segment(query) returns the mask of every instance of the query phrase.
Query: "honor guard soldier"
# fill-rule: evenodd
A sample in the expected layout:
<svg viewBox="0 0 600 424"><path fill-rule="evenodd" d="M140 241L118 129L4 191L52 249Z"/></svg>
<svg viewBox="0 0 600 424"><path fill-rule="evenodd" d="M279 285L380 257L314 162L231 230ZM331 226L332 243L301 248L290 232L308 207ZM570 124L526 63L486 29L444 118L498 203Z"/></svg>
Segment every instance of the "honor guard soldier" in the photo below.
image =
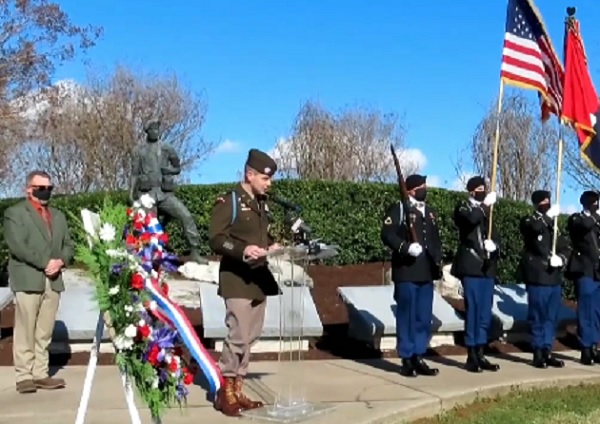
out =
<svg viewBox="0 0 600 424"><path fill-rule="evenodd" d="M594 191L585 191L580 198L580 202L583 208L582 212L571 215L568 221L568 230L572 247L570 259L567 267L568 277L575 281L577 300L577 320L578 336L582 347L581 356L581 363L585 365L592 365L600 362L600 355L597 350L597 344L600 338L600 251L599 246L600 226L600 217L598 213L599 194Z"/></svg>
<svg viewBox="0 0 600 424"><path fill-rule="evenodd" d="M559 311L562 303L561 287L563 280L563 274L569 253L568 242L564 237L557 235L557 253L552 255L552 250L554 235L554 218L560 214L559 205L551 205L551 192L540 190L532 193L531 200L535 208L533 214L523 217L520 223L520 230L524 243L524 248L519 267L520 280L526 284L528 296L528 312L533 353L533 360L532 365L537 368L558 367L564 367L564 362L554 357L551 352L554 343Z"/></svg>
<svg viewBox="0 0 600 424"><path fill-rule="evenodd" d="M381 237L383 244L392 250L392 280L394 284L394 299L397 305L396 316L397 352L402 361L401 374L410 378L417 375L436 376L439 369L429 367L423 358L427 350L431 334L431 329L433 294L433 280L440 278L441 270L442 247L436 221L436 214L425 202L427 194L426 177L419 175L410 175L405 182L409 197L407 206L398 201L387 208L381 231ZM414 231L416 239L412 239L407 218Z"/></svg>
<svg viewBox="0 0 600 424"><path fill-rule="evenodd" d="M227 416L240 416L240 411L261 407L263 403L250 400L242 393L242 383L248 369L251 346L260 338L265 317L266 297L280 294L279 286L268 267L266 256L269 251L279 247L273 240L269 233L270 215L266 202L266 193L271 185L271 180L277 169L276 162L265 153L252 148L249 153L244 172L244 180L232 191L217 198L211 214L209 233L209 245L214 252L222 257L220 264L218 293L224 300L226 309L225 324L228 330L219 362L220 369L225 380L224 385L217 394L214 407Z"/></svg>
<svg viewBox="0 0 600 424"><path fill-rule="evenodd" d="M499 255L499 243L497 231L493 231L491 239L487 240L490 208L496 201L496 192L487 192L484 177L476 176L467 181L467 189L470 197L466 200L459 202L454 211L453 218L459 233L459 243L452 267L452 275L461 280L463 288L466 313L465 324L465 344L468 350L468 354L465 369L470 372L497 371L499 366L490 362L484 355L484 350L488 343L488 333L491 323L492 314L493 294L497 273L497 262Z"/></svg>

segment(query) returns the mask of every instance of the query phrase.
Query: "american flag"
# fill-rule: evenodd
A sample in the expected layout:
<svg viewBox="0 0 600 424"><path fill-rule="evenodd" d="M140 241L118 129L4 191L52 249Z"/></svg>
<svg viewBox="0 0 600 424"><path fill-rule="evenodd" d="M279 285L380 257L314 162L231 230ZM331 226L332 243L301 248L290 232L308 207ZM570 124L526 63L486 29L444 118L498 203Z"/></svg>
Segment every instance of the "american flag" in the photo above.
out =
<svg viewBox="0 0 600 424"><path fill-rule="evenodd" d="M501 68L501 78L505 83L527 89L538 90L542 107L542 118L546 119L549 113L560 114L562 106L564 71L563 67L555 52L551 41L540 16L531 0L508 0L506 28Z"/></svg>

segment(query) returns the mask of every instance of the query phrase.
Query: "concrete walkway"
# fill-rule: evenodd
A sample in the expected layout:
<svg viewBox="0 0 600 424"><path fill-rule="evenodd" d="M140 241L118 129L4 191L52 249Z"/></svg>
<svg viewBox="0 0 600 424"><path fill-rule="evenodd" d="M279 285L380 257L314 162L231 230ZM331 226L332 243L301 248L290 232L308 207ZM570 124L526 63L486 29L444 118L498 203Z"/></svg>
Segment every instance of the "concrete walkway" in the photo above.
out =
<svg viewBox="0 0 600 424"><path fill-rule="evenodd" d="M297 378L305 388L306 394L311 401L326 402L336 406L329 414L311 419L306 423L383 424L401 423L406 420L435 414L446 408L473 400L476 395L493 395L505 392L516 386L525 387L576 384L582 381L600 382L600 367L585 367L574 361L577 353L567 353L567 366L562 369L537 370L527 365L528 356L520 355L498 360L502 368L499 373L470 374L459 368L463 358L439 358L440 375L435 378L420 377L415 379L408 379L398 375L398 361L383 360L358 362L344 360L326 361L308 361L293 366L283 363L280 368L276 362L259 362L252 364L253 378L248 384L255 396L271 402L284 381ZM58 376L65 378L68 384L67 389L51 392L40 392L30 395L20 395L15 392L12 367L1 367L0 372L0 423L39 424L66 424L74 422L85 373L85 367L70 367L58 371ZM120 385L119 375L116 367L98 367L86 424L128 423L128 416ZM193 424L204 423L217 424L237 422L236 418L226 418L215 412L206 400L202 387L192 387L187 410L171 410L165 417L163 424ZM141 407L142 421L150 424L148 412Z"/></svg>

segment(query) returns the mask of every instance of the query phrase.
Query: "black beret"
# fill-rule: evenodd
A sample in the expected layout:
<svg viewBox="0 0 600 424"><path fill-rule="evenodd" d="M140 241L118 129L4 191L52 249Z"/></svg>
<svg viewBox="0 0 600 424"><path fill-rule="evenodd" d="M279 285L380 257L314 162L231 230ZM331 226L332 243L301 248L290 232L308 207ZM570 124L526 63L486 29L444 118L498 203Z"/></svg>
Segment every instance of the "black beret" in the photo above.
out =
<svg viewBox="0 0 600 424"><path fill-rule="evenodd" d="M246 165L251 168L260 173L270 176L274 175L277 170L277 165L275 161L267 154L257 149L251 149L248 154Z"/></svg>
<svg viewBox="0 0 600 424"><path fill-rule="evenodd" d="M486 186L486 183L484 178L480 176L474 176L467 181L466 188L468 192L472 192L473 191L477 188L481 186Z"/></svg>
<svg viewBox="0 0 600 424"><path fill-rule="evenodd" d="M406 187L409 191L426 183L426 181L427 177L422 175L415 174L408 176L405 181Z"/></svg>
<svg viewBox="0 0 600 424"><path fill-rule="evenodd" d="M580 204L584 206L586 206L598 201L600 197L599 193L595 191L584 191L580 197Z"/></svg>
<svg viewBox="0 0 600 424"><path fill-rule="evenodd" d="M531 198L532 203L535 205L539 204L541 202L546 199L550 199L551 195L549 191L543 190L537 190L532 193Z"/></svg>

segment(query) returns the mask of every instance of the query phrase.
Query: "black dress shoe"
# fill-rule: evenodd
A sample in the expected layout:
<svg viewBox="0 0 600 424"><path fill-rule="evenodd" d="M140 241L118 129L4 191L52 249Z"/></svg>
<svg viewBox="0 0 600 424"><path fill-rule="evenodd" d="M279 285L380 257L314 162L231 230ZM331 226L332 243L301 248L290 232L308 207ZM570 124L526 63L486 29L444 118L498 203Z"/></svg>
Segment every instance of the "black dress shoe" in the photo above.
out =
<svg viewBox="0 0 600 424"><path fill-rule="evenodd" d="M465 369L469 372L476 373L481 373L482 369L478 359L477 350L475 347L468 347L468 351L467 358L465 365Z"/></svg>
<svg viewBox="0 0 600 424"><path fill-rule="evenodd" d="M535 349L534 348L532 365L536 368L545 369L548 365L546 361L543 353L541 349Z"/></svg>
<svg viewBox="0 0 600 424"><path fill-rule="evenodd" d="M558 359L552 354L550 350L544 350L543 353L544 359L547 365L551 367L558 368L563 368L565 365L564 361Z"/></svg>
<svg viewBox="0 0 600 424"><path fill-rule="evenodd" d="M411 358L413 367L416 371L417 374L425 376L434 376L438 375L439 371L437 368L432 368L424 361L422 357L416 355Z"/></svg>
<svg viewBox="0 0 600 424"><path fill-rule="evenodd" d="M411 360L409 359L402 359L402 363L400 373L402 376L409 377L416 377L417 373L415 369Z"/></svg>
<svg viewBox="0 0 600 424"><path fill-rule="evenodd" d="M500 368L499 364L491 363L484 355L484 346L479 346L477 351L478 355L478 360L481 367L484 371L491 371L495 372L499 370Z"/></svg>
<svg viewBox="0 0 600 424"><path fill-rule="evenodd" d="M591 348L583 348L581 352L581 356L580 360L581 364L590 366L594 364L593 353Z"/></svg>
<svg viewBox="0 0 600 424"><path fill-rule="evenodd" d="M596 363L600 363L600 352L599 352L596 344L593 344L591 348L592 354L592 358L595 364Z"/></svg>

